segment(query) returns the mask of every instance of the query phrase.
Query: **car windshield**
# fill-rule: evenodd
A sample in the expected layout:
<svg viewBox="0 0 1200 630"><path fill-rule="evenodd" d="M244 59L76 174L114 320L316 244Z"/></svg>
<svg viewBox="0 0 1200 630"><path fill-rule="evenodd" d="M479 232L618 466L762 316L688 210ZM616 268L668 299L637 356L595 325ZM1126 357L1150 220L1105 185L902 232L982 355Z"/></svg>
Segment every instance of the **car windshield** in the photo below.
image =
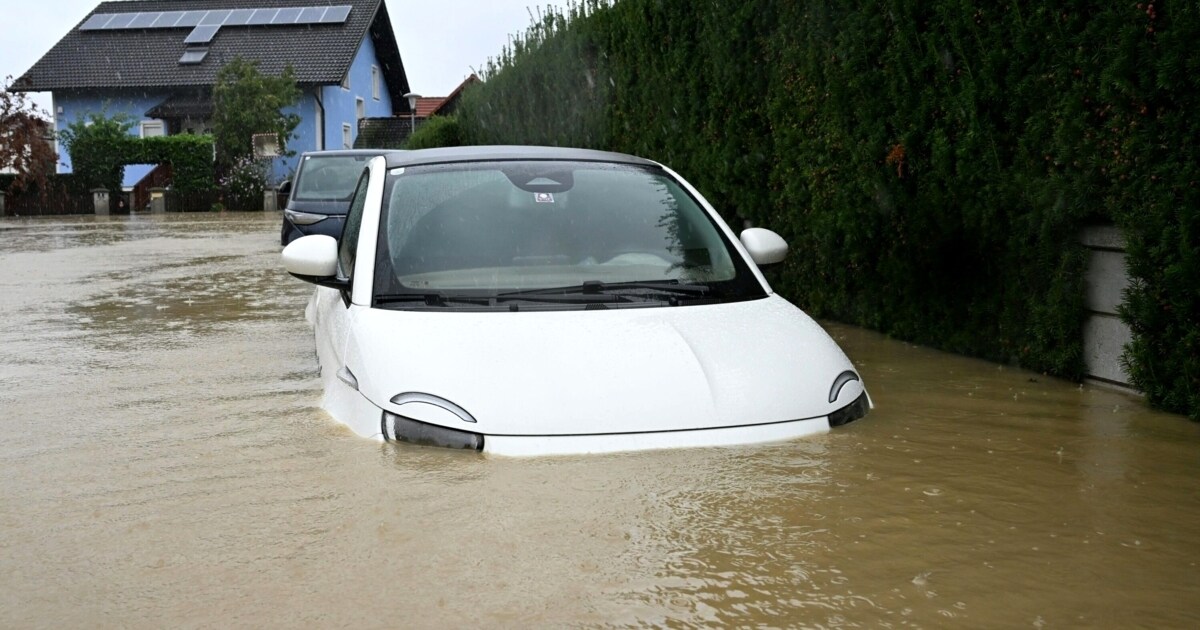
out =
<svg viewBox="0 0 1200 630"><path fill-rule="evenodd" d="M354 190L365 164L373 155L339 156L305 155L297 177L292 198L303 201L348 201Z"/></svg>
<svg viewBox="0 0 1200 630"><path fill-rule="evenodd" d="M661 168L607 163L546 161L499 161L410 167L390 170L385 187L375 279L376 299L409 295L491 297L487 305L496 306L496 299L550 300L573 293L592 296L620 294L623 302L632 294L660 291L690 299L747 299L764 295L762 288L741 258L732 253L724 235L699 204L668 173Z"/></svg>

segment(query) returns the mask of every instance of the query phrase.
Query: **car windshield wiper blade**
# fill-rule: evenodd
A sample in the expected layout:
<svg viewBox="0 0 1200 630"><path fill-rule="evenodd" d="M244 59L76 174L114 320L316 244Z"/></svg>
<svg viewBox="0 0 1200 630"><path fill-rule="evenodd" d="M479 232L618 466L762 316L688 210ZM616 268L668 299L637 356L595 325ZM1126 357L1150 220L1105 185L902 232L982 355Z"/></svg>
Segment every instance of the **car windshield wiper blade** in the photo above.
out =
<svg viewBox="0 0 1200 630"><path fill-rule="evenodd" d="M626 302L631 301L628 297L616 295L549 294L544 295L494 296L468 296L429 292L403 293L378 295L374 298L376 305L394 304L410 302L433 307L448 307L454 304L465 304L484 307L497 306L497 302L506 302L514 300L524 300L568 304L588 304Z"/></svg>
<svg viewBox="0 0 1200 630"><path fill-rule="evenodd" d="M676 280L665 281L639 281L608 283L597 281L587 281L579 285L512 291L498 294L497 298L507 298L531 296L564 295L593 295L620 294L621 292L634 290L665 294L701 297L706 296L712 291L710 286L699 284L683 284Z"/></svg>
<svg viewBox="0 0 1200 630"><path fill-rule="evenodd" d="M447 306L451 303L463 303L475 305L488 306L493 305L487 297L475 297L443 294L435 292L414 292L412 293L402 293L377 295L373 298L376 304L391 304L409 302L420 302L427 306Z"/></svg>

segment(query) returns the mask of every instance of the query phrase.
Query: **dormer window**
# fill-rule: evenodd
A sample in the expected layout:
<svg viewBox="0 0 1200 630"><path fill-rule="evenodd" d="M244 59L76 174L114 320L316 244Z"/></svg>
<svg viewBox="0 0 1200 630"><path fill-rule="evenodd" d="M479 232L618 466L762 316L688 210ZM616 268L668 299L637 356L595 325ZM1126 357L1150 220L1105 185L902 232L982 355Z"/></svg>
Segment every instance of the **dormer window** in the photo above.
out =
<svg viewBox="0 0 1200 630"><path fill-rule="evenodd" d="M204 47L188 47L179 60L179 65L195 65L199 64L204 60L208 53L208 48Z"/></svg>

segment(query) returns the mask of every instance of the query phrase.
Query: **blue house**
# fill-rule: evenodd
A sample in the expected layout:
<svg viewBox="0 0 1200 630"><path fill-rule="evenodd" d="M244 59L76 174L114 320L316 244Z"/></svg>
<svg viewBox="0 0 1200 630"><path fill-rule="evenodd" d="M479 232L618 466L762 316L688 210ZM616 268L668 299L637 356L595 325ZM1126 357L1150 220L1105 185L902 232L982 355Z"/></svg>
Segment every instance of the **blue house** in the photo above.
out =
<svg viewBox="0 0 1200 630"><path fill-rule="evenodd" d="M404 96L410 89L384 0L126 0L101 3L11 86L14 91L52 93L54 122L58 130L92 113L126 113L138 122L130 132L142 136L204 133L209 129L212 112L211 95L219 69L236 56L255 61L263 74L279 75L290 65L304 96L292 109L302 120L287 148L298 152L353 147L360 119L409 114L409 103ZM272 177L278 182L294 170L298 157L274 159ZM153 168L152 164L126 168L126 186L132 186ZM71 171L70 158L59 147L61 173Z"/></svg>

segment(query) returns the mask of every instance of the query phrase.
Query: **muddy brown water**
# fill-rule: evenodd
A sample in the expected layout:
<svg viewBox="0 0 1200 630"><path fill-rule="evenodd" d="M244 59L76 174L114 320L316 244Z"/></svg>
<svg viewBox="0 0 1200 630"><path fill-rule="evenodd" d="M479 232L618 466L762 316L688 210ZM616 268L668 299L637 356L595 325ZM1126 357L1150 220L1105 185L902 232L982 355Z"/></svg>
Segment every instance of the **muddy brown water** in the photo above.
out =
<svg viewBox="0 0 1200 630"><path fill-rule="evenodd" d="M1150 411L1135 397L899 343L854 327L826 324L861 370L878 407L862 421L821 437L765 446L546 459L508 459L366 441L350 434L321 411L312 335L301 314L311 288L279 270L278 215L237 214L0 221L0 627L591 627L595 626L1026 627L1200 627L1200 427L1180 417Z"/></svg>

